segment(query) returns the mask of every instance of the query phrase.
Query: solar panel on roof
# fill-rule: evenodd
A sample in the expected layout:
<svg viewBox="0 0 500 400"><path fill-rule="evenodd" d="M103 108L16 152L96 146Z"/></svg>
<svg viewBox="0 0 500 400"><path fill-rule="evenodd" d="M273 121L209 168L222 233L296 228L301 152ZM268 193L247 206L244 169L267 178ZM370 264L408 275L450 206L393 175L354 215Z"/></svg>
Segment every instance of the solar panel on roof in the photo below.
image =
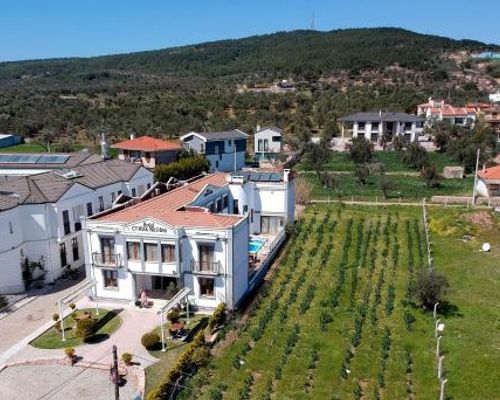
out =
<svg viewBox="0 0 500 400"><path fill-rule="evenodd" d="M0 163L14 163L23 164L36 163L36 162L40 156L38 155L29 155L17 154L3 154L1 155L0 156Z"/></svg>
<svg viewBox="0 0 500 400"><path fill-rule="evenodd" d="M67 160L69 157L69 155L42 155L37 162L37 163L42 164L64 164Z"/></svg>
<svg viewBox="0 0 500 400"><path fill-rule="evenodd" d="M260 175L260 174L252 172L249 177L249 180L252 181L259 181Z"/></svg>
<svg viewBox="0 0 500 400"><path fill-rule="evenodd" d="M281 178L280 174L276 173L272 173L269 178L269 181L272 182L278 182L282 179Z"/></svg>
<svg viewBox="0 0 500 400"><path fill-rule="evenodd" d="M263 182L268 181L269 181L269 178L271 174L267 173L262 173L261 175L260 173L259 181Z"/></svg>

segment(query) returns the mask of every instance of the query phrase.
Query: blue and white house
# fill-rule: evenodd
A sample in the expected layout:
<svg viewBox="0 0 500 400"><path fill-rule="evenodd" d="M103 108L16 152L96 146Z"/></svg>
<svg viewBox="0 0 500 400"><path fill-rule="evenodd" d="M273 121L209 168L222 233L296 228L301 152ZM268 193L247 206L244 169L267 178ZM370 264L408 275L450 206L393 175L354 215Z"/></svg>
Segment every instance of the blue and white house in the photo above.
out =
<svg viewBox="0 0 500 400"><path fill-rule="evenodd" d="M227 172L241 170L245 165L245 154L247 146L247 141L248 135L240 130L236 129L234 130L215 132L191 132L180 137L185 150L191 150L198 154L203 154L210 164L210 169L212 172L217 171Z"/></svg>

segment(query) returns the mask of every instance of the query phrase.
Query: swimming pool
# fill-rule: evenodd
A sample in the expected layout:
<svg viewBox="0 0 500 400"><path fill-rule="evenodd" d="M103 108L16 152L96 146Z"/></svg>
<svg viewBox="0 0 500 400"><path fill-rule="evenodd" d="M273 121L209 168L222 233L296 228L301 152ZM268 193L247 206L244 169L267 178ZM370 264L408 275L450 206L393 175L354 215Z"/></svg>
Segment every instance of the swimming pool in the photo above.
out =
<svg viewBox="0 0 500 400"><path fill-rule="evenodd" d="M249 242L249 252L254 254L256 253L262 248L266 241L265 239L255 238L251 238Z"/></svg>

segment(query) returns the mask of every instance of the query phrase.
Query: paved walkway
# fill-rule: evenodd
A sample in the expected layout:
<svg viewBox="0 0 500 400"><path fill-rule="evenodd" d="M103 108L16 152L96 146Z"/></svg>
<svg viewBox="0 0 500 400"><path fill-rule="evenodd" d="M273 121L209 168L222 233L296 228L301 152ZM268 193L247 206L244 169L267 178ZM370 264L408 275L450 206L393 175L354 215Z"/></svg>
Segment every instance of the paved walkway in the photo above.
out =
<svg viewBox="0 0 500 400"><path fill-rule="evenodd" d="M18 308L8 314L3 316L0 320L0 356L6 351L16 344L23 338L44 326L47 322L52 320L52 316L57 310L56 304L59 299L74 290L83 283L70 280L58 281L49 292L39 296L33 296L26 299L22 300L23 304Z"/></svg>
<svg viewBox="0 0 500 400"><path fill-rule="evenodd" d="M21 365L7 368L0 373L0 394L2 399L51 400L87 399L106 400L114 399L114 386L109 378L109 372L105 370L91 369L58 365ZM127 375L125 384L120 387L120 399L130 399L136 390L137 384L134 377Z"/></svg>
<svg viewBox="0 0 500 400"><path fill-rule="evenodd" d="M112 359L111 349L113 345L117 345L119 357L126 352L133 354L136 362L140 363L141 367L145 368L158 360L150 355L147 351L141 344L141 339L142 335L159 325L159 318L157 317L155 309L139 309L125 304L109 303L104 303L100 302L99 306L103 308L117 310L122 320L122 325L108 339L98 343L86 344L76 347L76 353L84 361L88 362L111 363ZM60 358L64 356L63 349L41 349L35 348L28 344L35 337L41 332L36 332L28 337L15 348L4 361L5 364L22 361L41 359ZM79 309L87 308L91 308L96 305L85 298L76 303ZM42 332L54 323L50 320L42 328Z"/></svg>

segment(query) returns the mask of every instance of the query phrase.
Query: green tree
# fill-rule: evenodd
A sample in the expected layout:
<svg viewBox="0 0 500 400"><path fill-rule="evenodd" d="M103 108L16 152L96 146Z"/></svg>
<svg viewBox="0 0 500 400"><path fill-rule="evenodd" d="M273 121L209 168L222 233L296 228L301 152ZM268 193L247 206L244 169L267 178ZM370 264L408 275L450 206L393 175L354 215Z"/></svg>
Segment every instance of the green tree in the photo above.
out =
<svg viewBox="0 0 500 400"><path fill-rule="evenodd" d="M368 167L367 165L357 164L355 168L354 174L357 180L361 185L365 185L369 176L370 172Z"/></svg>
<svg viewBox="0 0 500 400"><path fill-rule="evenodd" d="M370 141L363 137L357 137L352 139L352 144L349 145L349 150L351 159L357 164L365 164L369 162L373 157L373 150L374 146Z"/></svg>
<svg viewBox="0 0 500 400"><path fill-rule="evenodd" d="M415 301L420 305L429 310L433 308L434 304L442 300L448 291L450 286L447 278L444 275L436 273L434 269L423 268L418 271L410 287L410 294Z"/></svg>
<svg viewBox="0 0 500 400"><path fill-rule="evenodd" d="M432 188L436 187L438 185L440 177L435 165L433 164L426 164L428 165L424 165L421 169L420 176L421 178L425 183L427 187Z"/></svg>

